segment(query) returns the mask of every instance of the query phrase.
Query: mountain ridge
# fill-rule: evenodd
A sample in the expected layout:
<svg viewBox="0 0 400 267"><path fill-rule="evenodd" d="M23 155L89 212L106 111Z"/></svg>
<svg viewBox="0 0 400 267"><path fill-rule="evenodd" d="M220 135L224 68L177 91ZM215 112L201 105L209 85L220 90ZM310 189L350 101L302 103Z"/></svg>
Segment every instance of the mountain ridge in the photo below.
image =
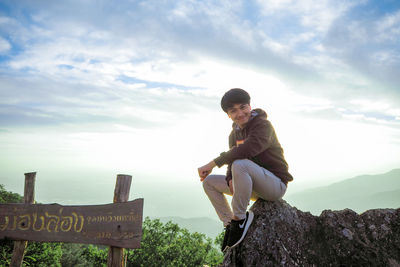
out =
<svg viewBox="0 0 400 267"><path fill-rule="evenodd" d="M287 195L283 198L293 205L302 210L317 214L326 209L341 209L350 208L358 212L362 212L369 209L378 208L396 208L400 206L400 173L400 169L394 169L386 173L373 175L362 175L336 182L326 186L316 187Z"/></svg>

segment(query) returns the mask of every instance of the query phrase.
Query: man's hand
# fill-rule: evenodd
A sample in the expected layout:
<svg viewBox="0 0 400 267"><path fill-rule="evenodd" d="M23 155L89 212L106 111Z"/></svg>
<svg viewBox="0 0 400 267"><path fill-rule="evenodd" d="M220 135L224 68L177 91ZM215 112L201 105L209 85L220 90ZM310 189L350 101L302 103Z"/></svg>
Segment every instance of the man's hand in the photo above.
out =
<svg viewBox="0 0 400 267"><path fill-rule="evenodd" d="M214 161L212 161L207 164L203 166L198 168L198 172L200 179L200 181L203 181L212 171L212 170L216 165Z"/></svg>
<svg viewBox="0 0 400 267"><path fill-rule="evenodd" d="M234 192L232 182L232 180L229 180L229 187L230 191L232 194L233 196Z"/></svg>

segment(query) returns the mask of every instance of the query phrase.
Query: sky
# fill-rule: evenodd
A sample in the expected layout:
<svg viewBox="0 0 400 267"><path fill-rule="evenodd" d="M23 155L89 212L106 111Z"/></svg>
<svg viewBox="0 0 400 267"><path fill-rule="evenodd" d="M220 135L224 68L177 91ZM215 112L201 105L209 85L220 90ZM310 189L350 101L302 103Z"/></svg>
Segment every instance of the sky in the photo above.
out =
<svg viewBox="0 0 400 267"><path fill-rule="evenodd" d="M116 174L132 174L131 198L145 197L145 216L216 216L203 191L196 170L228 149L228 136L232 122L220 108L220 99L228 89L238 87L248 90L252 98L251 106L265 110L276 131L294 180L289 186L288 193L330 183L358 175L384 173L400 166L400 2L396 0L314 1L309 0L189 1L106 1L102 0L56 1L0 0L0 181L8 190L23 193L24 173L36 171L36 199L42 203L85 204L108 203L112 201ZM225 168L217 169L213 172L224 174Z"/></svg>

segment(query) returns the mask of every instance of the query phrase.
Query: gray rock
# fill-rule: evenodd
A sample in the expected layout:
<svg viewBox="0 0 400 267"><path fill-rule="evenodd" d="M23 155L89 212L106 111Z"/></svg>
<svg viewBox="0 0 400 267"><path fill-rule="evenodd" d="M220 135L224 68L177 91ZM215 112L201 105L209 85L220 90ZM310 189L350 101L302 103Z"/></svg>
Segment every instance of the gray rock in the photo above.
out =
<svg viewBox="0 0 400 267"><path fill-rule="evenodd" d="M338 211L325 210L318 216L314 216L308 212L303 212L291 206L283 200L273 202L261 200L257 200L251 208L255 216L254 220L245 238L240 245L226 252L222 266L236 267L243 266L400 266L400 209L382 209L368 210L360 215L349 209Z"/></svg>

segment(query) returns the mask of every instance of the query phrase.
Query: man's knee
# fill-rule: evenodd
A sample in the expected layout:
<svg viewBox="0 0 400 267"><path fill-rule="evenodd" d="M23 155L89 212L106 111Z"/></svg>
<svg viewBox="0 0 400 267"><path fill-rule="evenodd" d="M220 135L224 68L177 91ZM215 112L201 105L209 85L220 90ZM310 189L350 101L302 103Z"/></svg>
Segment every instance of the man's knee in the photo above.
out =
<svg viewBox="0 0 400 267"><path fill-rule="evenodd" d="M251 160L245 159L240 159L233 161L231 168L231 169L233 173L237 173L238 171L242 171L246 169L250 161Z"/></svg>
<svg viewBox="0 0 400 267"><path fill-rule="evenodd" d="M214 175L209 175L203 180L202 184L203 182L203 188L205 191L211 187L213 183L213 182L215 179Z"/></svg>

